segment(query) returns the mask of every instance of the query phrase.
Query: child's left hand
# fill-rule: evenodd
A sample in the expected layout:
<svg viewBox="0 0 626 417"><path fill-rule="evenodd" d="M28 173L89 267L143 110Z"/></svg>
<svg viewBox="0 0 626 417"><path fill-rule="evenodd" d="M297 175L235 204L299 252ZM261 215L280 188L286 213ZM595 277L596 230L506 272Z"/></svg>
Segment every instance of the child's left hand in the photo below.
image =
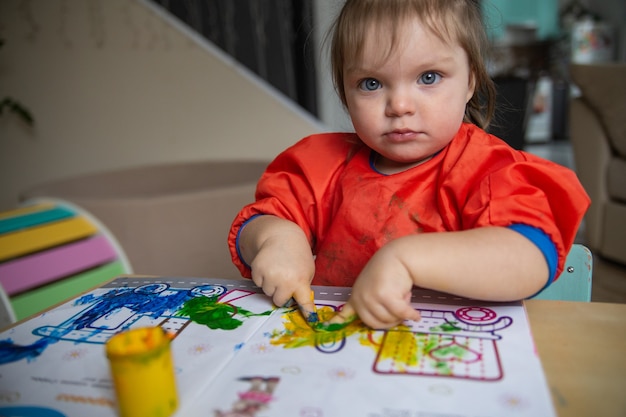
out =
<svg viewBox="0 0 626 417"><path fill-rule="evenodd" d="M405 320L420 320L420 313L412 307L410 303L413 282L407 269L396 255L393 248L393 244L388 244L379 250L366 265L357 279L352 289L351 297L331 323L340 323L350 319L356 314L364 323L373 328L382 329L393 327Z"/></svg>

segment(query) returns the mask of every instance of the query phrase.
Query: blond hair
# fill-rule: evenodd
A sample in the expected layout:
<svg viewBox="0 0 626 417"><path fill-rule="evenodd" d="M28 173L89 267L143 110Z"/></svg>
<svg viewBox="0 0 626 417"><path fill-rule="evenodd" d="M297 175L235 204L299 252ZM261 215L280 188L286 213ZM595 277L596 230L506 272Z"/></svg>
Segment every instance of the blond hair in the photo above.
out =
<svg viewBox="0 0 626 417"><path fill-rule="evenodd" d="M342 103L346 106L346 100L343 83L346 64L358 60L362 53L366 36L369 31L376 30L389 36L390 47L387 53L391 54L398 43L398 36L404 24L411 19L417 18L439 38L448 43L458 43L465 51L467 55L471 74L474 78L476 85L474 94L466 106L464 120L486 129L493 115L495 107L495 87L485 67L485 60L488 44L481 18L478 0L347 0L332 28L331 51L331 62L333 81Z"/></svg>

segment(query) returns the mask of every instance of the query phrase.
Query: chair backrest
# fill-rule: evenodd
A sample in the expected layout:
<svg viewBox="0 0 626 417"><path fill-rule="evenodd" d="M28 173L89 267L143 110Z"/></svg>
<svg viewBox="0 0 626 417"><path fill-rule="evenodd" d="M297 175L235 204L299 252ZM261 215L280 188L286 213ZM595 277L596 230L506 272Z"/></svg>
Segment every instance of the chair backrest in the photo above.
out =
<svg viewBox="0 0 626 417"><path fill-rule="evenodd" d="M569 301L580 301L589 302L591 298L592 277L593 261L591 251L583 245L574 243L567 257L564 270L556 281L533 297L532 299L558 300Z"/></svg>
<svg viewBox="0 0 626 417"><path fill-rule="evenodd" d="M0 330L5 328L12 324L16 321L16 317L9 299L1 283L0 284Z"/></svg>
<svg viewBox="0 0 626 417"><path fill-rule="evenodd" d="M17 209L0 212L0 283L9 298L15 318L19 320L40 312L75 295L87 290L119 275L131 273L132 271L124 252L111 233L94 217L84 210L68 202L56 199L32 200Z"/></svg>

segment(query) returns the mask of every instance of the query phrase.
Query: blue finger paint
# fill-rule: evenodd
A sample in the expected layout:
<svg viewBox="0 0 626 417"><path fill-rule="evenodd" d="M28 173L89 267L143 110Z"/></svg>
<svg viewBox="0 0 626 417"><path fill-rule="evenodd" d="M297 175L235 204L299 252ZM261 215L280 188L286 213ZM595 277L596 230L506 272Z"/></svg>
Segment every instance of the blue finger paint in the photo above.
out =
<svg viewBox="0 0 626 417"><path fill-rule="evenodd" d="M0 406L0 416L17 417L66 417L66 415L56 410L47 408L30 406L16 406L4 407Z"/></svg>

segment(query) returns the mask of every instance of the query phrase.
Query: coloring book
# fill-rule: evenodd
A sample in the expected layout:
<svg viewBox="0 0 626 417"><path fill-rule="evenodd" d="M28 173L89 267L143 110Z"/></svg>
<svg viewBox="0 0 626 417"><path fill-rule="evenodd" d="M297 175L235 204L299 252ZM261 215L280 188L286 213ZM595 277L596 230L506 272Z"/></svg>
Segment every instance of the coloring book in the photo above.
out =
<svg viewBox="0 0 626 417"><path fill-rule="evenodd" d="M136 327L161 326L174 337L171 345L179 402L175 417L332 417L339 416L388 417L424 417L555 416L545 377L535 351L525 311L521 303L485 303L417 289L411 301L423 318L418 322L408 322L389 330L373 330L356 321L338 331L313 331L296 307L276 307L251 281L208 278L163 278L122 277L0 333L0 414L21 417L116 416L115 396L104 344L117 332ZM330 316L348 299L350 288L314 287L318 314Z"/></svg>

